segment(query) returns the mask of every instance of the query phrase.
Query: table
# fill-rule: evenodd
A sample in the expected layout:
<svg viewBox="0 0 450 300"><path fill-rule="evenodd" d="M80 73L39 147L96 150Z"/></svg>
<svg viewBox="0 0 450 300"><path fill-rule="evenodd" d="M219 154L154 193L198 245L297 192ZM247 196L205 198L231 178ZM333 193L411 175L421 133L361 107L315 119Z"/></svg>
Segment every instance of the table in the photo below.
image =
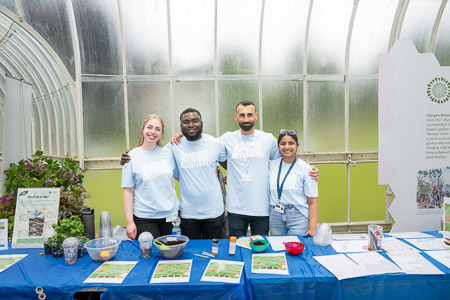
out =
<svg viewBox="0 0 450 300"><path fill-rule="evenodd" d="M242 249L247 284L253 299L289 299L293 297L300 299L421 299L450 299L450 269L424 254L424 256L442 271L446 275L422 275L392 274L374 275L343 280L339 280L315 260L312 256L337 254L331 246L323 247L315 246L312 242L312 238L297 237L305 244L305 251L298 257L286 254L290 275L267 275L251 273L251 256L253 252L247 249ZM436 236L438 232L426 232ZM379 252L384 256L389 259L385 252Z"/></svg>
<svg viewBox="0 0 450 300"><path fill-rule="evenodd" d="M27 253L26 257L0 274L0 299L37 299L36 286L42 286L48 299L72 299L74 293L80 290L93 288L106 289L101 295L101 299L125 299L132 295L133 299L247 299L418 299L449 299L448 292L450 285L450 269L425 255L425 257L446 274L444 275L418 275L396 274L375 275L338 281L332 274L312 258L316 255L327 255L336 253L331 246L319 247L314 245L311 238L298 237L306 246L305 250L299 257L286 254L290 275L251 274L251 250L238 247L234 257L228 256L228 240L220 240L218 259L245 261L244 273L239 284L204 282L199 281L210 259L194 256L194 253L211 252L212 240L191 240L180 259L193 259L192 273L190 283L164 284L148 284L157 262L162 258L154 246L151 259L140 258L139 244L135 241L125 241L121 243L119 250L113 260L126 261L140 261L121 284L87 284L82 282L102 263L93 261L87 253L73 265L65 265L64 258L54 258L50 255L39 255L43 249L13 249L1 251L0 254L10 254ZM268 252L272 252L269 247Z"/></svg>

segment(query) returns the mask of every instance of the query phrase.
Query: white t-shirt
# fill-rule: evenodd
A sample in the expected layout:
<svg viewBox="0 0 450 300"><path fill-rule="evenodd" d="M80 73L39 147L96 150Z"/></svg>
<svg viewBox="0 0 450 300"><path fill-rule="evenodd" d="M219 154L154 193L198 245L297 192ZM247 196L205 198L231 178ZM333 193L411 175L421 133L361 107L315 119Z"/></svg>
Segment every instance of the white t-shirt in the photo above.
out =
<svg viewBox="0 0 450 300"><path fill-rule="evenodd" d="M173 185L173 177L178 175L172 152L168 147L158 147L152 151L145 151L138 147L129 152L131 160L122 167L122 176L121 187L134 187L133 202L133 214L140 218L154 219L165 218L174 214L178 209L179 205Z"/></svg>
<svg viewBox="0 0 450 300"><path fill-rule="evenodd" d="M202 137L196 141L190 141L183 137L179 140L182 142L178 145L172 144L167 145L172 150L179 172L181 202L180 206L181 217L189 219L206 219L218 217L224 213L224 209L222 193L216 172L217 162L222 162L226 160L226 152L223 143L218 139L206 134L202 134Z"/></svg>
<svg viewBox="0 0 450 300"><path fill-rule="evenodd" d="M232 213L253 216L269 216L269 200L268 175L269 161L280 157L277 142L273 135L256 129L253 135L242 135L238 129L237 131L224 133L220 138L224 143L227 151L227 198L226 207L227 211Z"/></svg>
<svg viewBox="0 0 450 300"><path fill-rule="evenodd" d="M295 164L292 168L284 183L281 196L280 203L283 205L293 205L307 218L309 218L309 204L306 197L318 197L318 183L312 179L309 174L313 168L298 157ZM274 206L278 203L277 180L280 163L283 158L279 158L270 162L269 178L270 186L270 205ZM279 184L281 184L291 164L287 164L283 160L280 175Z"/></svg>

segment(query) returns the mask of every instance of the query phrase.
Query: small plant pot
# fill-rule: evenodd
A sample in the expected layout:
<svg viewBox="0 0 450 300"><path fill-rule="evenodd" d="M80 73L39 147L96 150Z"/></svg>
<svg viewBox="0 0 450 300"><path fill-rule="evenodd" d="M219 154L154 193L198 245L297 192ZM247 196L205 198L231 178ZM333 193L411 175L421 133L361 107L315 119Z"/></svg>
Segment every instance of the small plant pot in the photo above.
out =
<svg viewBox="0 0 450 300"><path fill-rule="evenodd" d="M62 247L52 247L52 254L54 258L56 258L63 257L64 255L64 251Z"/></svg>
<svg viewBox="0 0 450 300"><path fill-rule="evenodd" d="M77 257L79 258L83 256L84 248L84 246L78 246L77 253Z"/></svg>
<svg viewBox="0 0 450 300"><path fill-rule="evenodd" d="M43 243L44 249L44 253L47 254L52 254L52 247L48 246L48 243L46 242Z"/></svg>

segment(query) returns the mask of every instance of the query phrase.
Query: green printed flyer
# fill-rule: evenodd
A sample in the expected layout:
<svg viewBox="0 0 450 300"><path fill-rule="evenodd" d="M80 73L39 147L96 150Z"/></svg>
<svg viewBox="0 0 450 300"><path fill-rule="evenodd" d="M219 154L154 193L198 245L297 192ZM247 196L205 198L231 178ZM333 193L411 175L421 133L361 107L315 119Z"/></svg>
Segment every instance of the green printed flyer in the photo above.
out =
<svg viewBox="0 0 450 300"><path fill-rule="evenodd" d="M221 260L216 260L212 259L209 263L200 281L224 282L229 283L239 283L242 273L244 263L242 262L231 261Z"/></svg>
<svg viewBox="0 0 450 300"><path fill-rule="evenodd" d="M252 257L252 273L270 274L289 275L289 273L286 259L284 251L281 253L253 254Z"/></svg>
<svg viewBox="0 0 450 300"><path fill-rule="evenodd" d="M178 260L172 261L166 260L159 261L156 267L152 277L149 283L164 283L185 282L189 282L192 264L192 259L188 260Z"/></svg>
<svg viewBox="0 0 450 300"><path fill-rule="evenodd" d="M136 261L109 261L104 263L93 272L83 283L122 283L125 278L128 274L138 262Z"/></svg>
<svg viewBox="0 0 450 300"><path fill-rule="evenodd" d="M0 272L2 272L19 261L26 256L28 255L26 254L15 254L11 255L0 255Z"/></svg>

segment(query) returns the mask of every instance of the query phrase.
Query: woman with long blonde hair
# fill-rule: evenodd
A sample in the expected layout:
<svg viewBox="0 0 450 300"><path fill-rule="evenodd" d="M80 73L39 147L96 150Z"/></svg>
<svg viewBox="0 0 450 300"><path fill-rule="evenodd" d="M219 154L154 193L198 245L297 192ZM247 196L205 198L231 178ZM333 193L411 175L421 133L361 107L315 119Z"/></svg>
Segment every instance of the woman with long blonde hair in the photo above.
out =
<svg viewBox="0 0 450 300"><path fill-rule="evenodd" d="M145 231L149 231L155 238L164 235L171 234L172 228L172 224L169 220L178 212L179 205L173 185L173 177L178 177L178 171L171 150L162 146L161 139L164 129L164 123L160 116L152 114L145 117L141 129L141 135L139 141L138 146L129 152L131 160L130 163L124 165L122 169L122 186L124 193L124 204L126 219L126 228L127 236L131 239L137 239L140 234Z"/></svg>

